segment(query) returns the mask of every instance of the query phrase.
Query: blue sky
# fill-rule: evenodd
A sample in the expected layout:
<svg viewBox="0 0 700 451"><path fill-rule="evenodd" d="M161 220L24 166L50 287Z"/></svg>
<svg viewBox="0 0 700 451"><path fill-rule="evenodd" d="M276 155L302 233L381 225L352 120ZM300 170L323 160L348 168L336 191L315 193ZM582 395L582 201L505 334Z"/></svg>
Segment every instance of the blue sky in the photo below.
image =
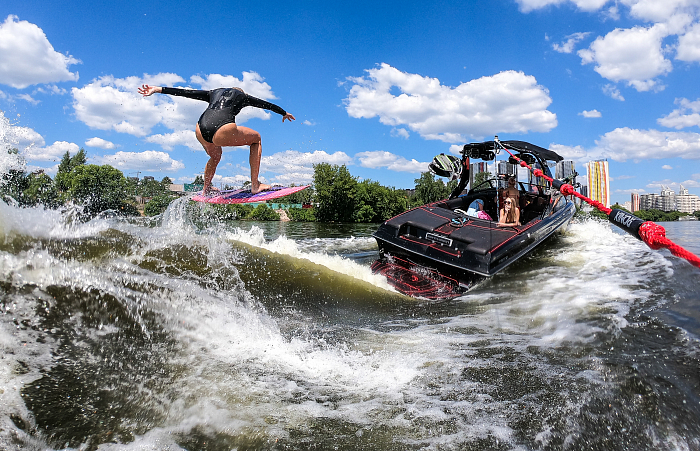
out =
<svg viewBox="0 0 700 451"><path fill-rule="evenodd" d="M22 151L29 169L44 168L52 175L63 153L85 148L90 163L113 165L128 175L168 176L176 182L190 182L203 171L207 157L193 136L194 124L206 105L202 102L160 95L142 99L135 90L142 83L205 89L234 85L275 103L296 116L297 122L283 124L279 115L247 107L237 121L260 132L263 138L262 178L267 182L287 184L311 182L313 163L346 164L353 175L400 188L410 188L435 154L458 150L464 143L499 138L523 140L549 148L576 162L579 173L585 174L584 162L607 157L610 165L612 202L626 202L631 192L659 192L662 184L678 190L679 183L700 196L700 0L498 0L467 2L253 2L235 5L230 2L44 2L8 0L0 6L0 107L4 139ZM248 148L225 149L214 183L237 185L249 178Z"/></svg>

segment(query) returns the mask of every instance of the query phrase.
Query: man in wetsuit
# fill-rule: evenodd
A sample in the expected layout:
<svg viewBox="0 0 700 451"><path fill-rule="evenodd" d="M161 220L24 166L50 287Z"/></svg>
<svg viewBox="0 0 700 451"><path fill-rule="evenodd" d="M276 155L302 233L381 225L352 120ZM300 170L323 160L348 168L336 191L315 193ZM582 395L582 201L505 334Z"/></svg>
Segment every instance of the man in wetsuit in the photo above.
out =
<svg viewBox="0 0 700 451"><path fill-rule="evenodd" d="M244 126L237 126L234 119L243 107L250 106L270 110L283 116L283 120L295 121L295 117L276 105L249 95L239 88L221 88L208 91L142 85L137 91L145 97L157 93L181 96L208 102L209 106L200 117L196 127L196 136L210 158L205 167L203 193L208 193L212 190L211 183L222 154L222 146L250 146L251 188L253 194L270 188L270 186L259 182L258 177L262 151L260 134L256 131Z"/></svg>

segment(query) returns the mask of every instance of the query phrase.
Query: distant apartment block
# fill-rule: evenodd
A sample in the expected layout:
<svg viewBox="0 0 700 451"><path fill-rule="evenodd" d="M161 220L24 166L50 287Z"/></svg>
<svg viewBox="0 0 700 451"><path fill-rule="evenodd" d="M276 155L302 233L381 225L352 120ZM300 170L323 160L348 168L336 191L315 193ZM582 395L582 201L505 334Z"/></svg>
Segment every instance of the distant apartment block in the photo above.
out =
<svg viewBox="0 0 700 451"><path fill-rule="evenodd" d="M677 194L667 186L663 186L660 194L650 193L652 194L645 194L640 196L640 209L647 210L654 209L666 212L675 211L690 213L700 210L700 196L689 194L687 189L680 185L679 193Z"/></svg>
<svg viewBox="0 0 700 451"><path fill-rule="evenodd" d="M589 161L586 165L588 176L588 185L589 197L594 200L599 202L608 208L610 207L609 186L609 179L608 162L605 160L601 160L597 161Z"/></svg>

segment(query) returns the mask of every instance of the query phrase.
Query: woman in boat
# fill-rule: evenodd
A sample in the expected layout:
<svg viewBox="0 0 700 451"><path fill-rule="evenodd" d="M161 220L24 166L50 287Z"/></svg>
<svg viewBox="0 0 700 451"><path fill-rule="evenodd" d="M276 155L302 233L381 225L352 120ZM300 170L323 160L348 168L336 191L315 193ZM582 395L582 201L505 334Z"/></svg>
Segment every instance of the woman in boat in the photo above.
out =
<svg viewBox="0 0 700 451"><path fill-rule="evenodd" d="M521 226L520 220L519 209L514 206L514 200L507 196L503 202L503 206L500 211L499 218L498 227Z"/></svg>
<svg viewBox="0 0 700 451"><path fill-rule="evenodd" d="M196 126L196 137L210 158L205 167L203 193L207 194L212 191L211 183L222 154L222 146L250 146L250 152L249 160L251 171L251 190L253 194L269 189L271 186L259 183L258 176L262 150L260 133L247 127L239 126L235 123L235 117L245 106L251 106L272 111L283 116L281 121L290 120L295 120L294 116L288 113L279 106L246 94L241 88L221 88L208 91L142 85L137 91L145 97L157 93L181 96L208 102L209 105L200 118Z"/></svg>
<svg viewBox="0 0 700 451"><path fill-rule="evenodd" d="M520 201L520 193L516 186L517 182L515 178L511 176L508 180L508 187L504 191L504 198L510 198L514 200L514 207L518 208L520 204L519 199Z"/></svg>

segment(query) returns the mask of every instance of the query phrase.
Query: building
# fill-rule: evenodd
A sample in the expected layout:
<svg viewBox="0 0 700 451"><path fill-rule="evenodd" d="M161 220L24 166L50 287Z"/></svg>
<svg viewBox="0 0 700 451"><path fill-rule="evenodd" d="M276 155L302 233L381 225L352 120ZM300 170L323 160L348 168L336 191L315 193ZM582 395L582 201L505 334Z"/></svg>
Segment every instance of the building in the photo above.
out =
<svg viewBox="0 0 700 451"><path fill-rule="evenodd" d="M497 164L497 174L507 176L517 176L517 166L506 161L498 161Z"/></svg>
<svg viewBox="0 0 700 451"><path fill-rule="evenodd" d="M588 183L589 197L594 200L599 202L607 208L610 208L609 185L609 177L608 164L607 160L600 160L596 161L589 161L586 165L588 176Z"/></svg>
<svg viewBox="0 0 700 451"><path fill-rule="evenodd" d="M630 212L635 212L641 209L640 206L640 195L637 193L632 193L631 196L630 206L631 204Z"/></svg>
<svg viewBox="0 0 700 451"><path fill-rule="evenodd" d="M692 213L696 211L700 211L700 197L696 195L689 194L687 189L680 185L679 193L676 197L676 208L679 212Z"/></svg>
<svg viewBox="0 0 700 451"><path fill-rule="evenodd" d="M555 172L555 178L561 180L572 176L575 172L575 165L574 161L570 160L563 160L556 163ZM575 184L575 181L571 182Z"/></svg>
<svg viewBox="0 0 700 451"><path fill-rule="evenodd" d="M674 193L668 186L663 186L660 194L653 193L640 196L640 209L648 210L653 209L664 211L664 212L677 211L689 213L700 210L700 199L697 195L689 194L687 189L681 185L678 194Z"/></svg>

